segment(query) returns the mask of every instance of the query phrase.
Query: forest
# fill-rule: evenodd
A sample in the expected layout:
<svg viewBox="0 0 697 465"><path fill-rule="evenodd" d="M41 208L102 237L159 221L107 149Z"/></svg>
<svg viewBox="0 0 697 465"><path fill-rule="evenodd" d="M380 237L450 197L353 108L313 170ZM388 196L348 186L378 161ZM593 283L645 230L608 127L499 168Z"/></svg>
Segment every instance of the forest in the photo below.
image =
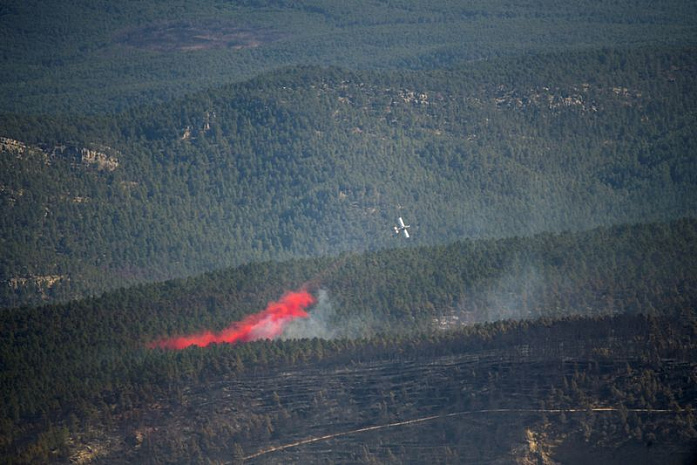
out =
<svg viewBox="0 0 697 465"><path fill-rule="evenodd" d="M695 136L697 62L692 51L606 51L493 60L457 70L421 72L356 72L338 68L298 67L263 75L248 82L199 93L172 104L143 107L115 117L51 118L11 115L0 118L3 138L0 177L1 223L5 251L0 258L1 303L6 307L66 300L132 284L176 278L255 261L327 255L402 246L390 234L397 216L403 216L414 226L412 245L437 245L460 239L523 236L544 232L578 231L603 225L668 220L695 215L697 175Z"/></svg>
<svg viewBox="0 0 697 465"><path fill-rule="evenodd" d="M125 1L115 5L107 0L78 0L68 3L58 0L5 0L0 8L0 112L61 115L113 113L155 102L166 102L188 94L247 80L265 72L296 65L336 66L353 69L389 69L412 70L447 69L497 57L512 57L550 51L565 52L615 47L622 49L650 46L693 47L697 44L695 30L697 7L690 1L664 0L659 8L649 0L617 0L609 3L592 0L543 0L535 2L513 2L506 0L432 1L427 4L412 0L355 0L349 5L326 0L219 0Z"/></svg>
<svg viewBox="0 0 697 465"><path fill-rule="evenodd" d="M0 3L0 462L10 464L408 464L511 463L519 465L618 463L677 465L697 463L697 130L697 3L680 0L574 0L432 0L192 0L105 1L7 0ZM400 217L410 226L408 238L392 230Z"/></svg>
<svg viewBox="0 0 697 465"><path fill-rule="evenodd" d="M602 382L604 370L585 373L596 387L582 396L598 396L591 404L644 408L689 410L693 408L695 365L692 355L697 327L694 303L697 296L697 221L682 220L671 223L603 228L584 233L545 234L529 238L493 239L312 259L257 263L186 279L124 289L95 298L50 306L9 310L0 314L4 336L1 343L3 451L17 463L52 458L67 460L76 447L65 441L79 437L86 444L107 436L124 439L143 418L160 418L160 404L179 413L181 398L196 394L197 402L209 395L206 387L226 379L255 379L295 367L300 370L374 362L429 357L477 353L488 361L492 351L514 358L517 353L540 355L543 365L566 357L575 363L605 357L620 369L661 371L665 360L676 366L661 386L664 397L643 393L630 395L621 385ZM299 321L289 339L173 351L148 349L148 343L164 336L221 328L258 310L285 291L305 286L319 297L308 321ZM544 408L580 408L569 390L569 379L562 377L543 389L551 389ZM239 447L261 446L254 430L240 427ZM186 462L192 459L190 451L178 457L176 447L170 452L159 451L155 456ZM678 443L684 452L696 435L688 428ZM669 418L666 432L677 427L678 418L694 427L693 417ZM495 357L481 369L498 370ZM164 447L172 438L166 435L153 447ZM437 411L454 408L445 399Z"/></svg>

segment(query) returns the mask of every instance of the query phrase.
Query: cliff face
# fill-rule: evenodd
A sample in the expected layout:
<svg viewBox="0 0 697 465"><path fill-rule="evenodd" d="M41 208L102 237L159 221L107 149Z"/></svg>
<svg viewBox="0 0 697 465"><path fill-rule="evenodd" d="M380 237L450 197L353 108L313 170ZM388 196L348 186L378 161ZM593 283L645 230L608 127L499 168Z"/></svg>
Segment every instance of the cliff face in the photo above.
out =
<svg viewBox="0 0 697 465"><path fill-rule="evenodd" d="M119 167L119 160L116 155L114 150L107 147L98 149L94 149L70 145L41 146L37 145L28 144L22 141L6 137L0 137L0 153L4 153L13 155L18 159L23 159L29 156L39 157L43 160L44 164L49 165L57 158L61 158L76 161L85 166L93 166L100 170L113 171Z"/></svg>
<svg viewBox="0 0 697 465"><path fill-rule="evenodd" d="M4 151L16 154L17 155L21 155L26 151L27 147L23 142L13 139L4 137L0 137L0 151Z"/></svg>
<svg viewBox="0 0 697 465"><path fill-rule="evenodd" d="M119 167L119 160L115 156L111 156L99 151L83 148L80 149L81 161L83 164L93 166L100 170L113 171Z"/></svg>
<svg viewBox="0 0 697 465"><path fill-rule="evenodd" d="M16 291L25 290L33 288L41 295L43 300L47 300L50 290L62 281L69 279L67 275L45 275L41 276L33 275L28 276L17 276L9 279L9 284L12 289Z"/></svg>
<svg viewBox="0 0 697 465"><path fill-rule="evenodd" d="M6 305L39 304L54 300L77 297L69 291L80 279L74 280L73 270L61 258L72 258L77 243L89 241L79 230L81 223L94 215L90 209L99 207L110 200L102 195L110 181L105 175L115 172L120 167L119 152L104 146L87 147L68 143L59 145L33 144L7 137L0 137L0 153L3 175L0 179L0 204L4 208L0 220L4 226L5 249L2 256L6 263L0 272L0 284L12 297ZM119 184L125 192L131 185L122 180ZM21 257L22 263L12 262L17 257Z"/></svg>

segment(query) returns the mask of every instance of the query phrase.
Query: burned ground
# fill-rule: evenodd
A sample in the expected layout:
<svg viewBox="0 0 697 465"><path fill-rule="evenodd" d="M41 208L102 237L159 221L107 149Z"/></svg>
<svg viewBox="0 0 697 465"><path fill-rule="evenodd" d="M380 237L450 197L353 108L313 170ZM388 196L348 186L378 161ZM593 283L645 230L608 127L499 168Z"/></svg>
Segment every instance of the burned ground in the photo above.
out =
<svg viewBox="0 0 697 465"><path fill-rule="evenodd" d="M496 345L449 354L414 353L388 350L389 356L373 359L343 353L320 361L257 371L253 366L240 373L212 381L173 386L169 399L157 399L149 408L128 414L112 432L111 450L101 457L100 463L150 463L152 458L211 460L222 463L556 463L585 463L590 455L599 463L615 463L619 453L637 458L637 463L684 464L690 461L697 445L692 409L695 393L690 387L697 375L697 366L686 349L646 352L641 340L612 337L570 341L548 340L526 345Z"/></svg>

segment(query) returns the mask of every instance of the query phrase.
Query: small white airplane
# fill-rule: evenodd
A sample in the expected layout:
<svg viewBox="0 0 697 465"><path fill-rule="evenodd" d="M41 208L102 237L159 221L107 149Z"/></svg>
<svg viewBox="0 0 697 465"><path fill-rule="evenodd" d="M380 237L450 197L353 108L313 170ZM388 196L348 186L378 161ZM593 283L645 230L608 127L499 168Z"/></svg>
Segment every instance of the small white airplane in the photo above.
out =
<svg viewBox="0 0 697 465"><path fill-rule="evenodd" d="M410 226L411 225L405 225L403 220L402 217L399 217L398 220L399 225L393 227L395 234L399 234L401 232L405 233L404 234L405 238L410 238L409 234L407 230Z"/></svg>

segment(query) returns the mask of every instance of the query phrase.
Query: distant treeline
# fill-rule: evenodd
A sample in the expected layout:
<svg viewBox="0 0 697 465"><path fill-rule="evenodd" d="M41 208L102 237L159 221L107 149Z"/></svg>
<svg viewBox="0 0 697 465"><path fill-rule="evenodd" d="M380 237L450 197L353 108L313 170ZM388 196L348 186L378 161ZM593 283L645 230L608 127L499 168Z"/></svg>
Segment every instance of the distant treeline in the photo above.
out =
<svg viewBox="0 0 697 465"><path fill-rule="evenodd" d="M154 102L171 101L194 92L246 80L273 69L306 64L362 69L425 70L449 68L482 60L555 51L564 53L601 47L696 46L694 30L697 14L694 3L675 0L665 1L659 11L649 0L617 0L610 4L573 0L512 3L505 0L477 0L464 3L441 0L426 3L416 0L384 1L354 0L350 6L325 0L287 1L283 0L126 2L116 5L106 0L64 2L59 0L5 0L0 8L0 112L43 114L100 114L116 112Z"/></svg>

